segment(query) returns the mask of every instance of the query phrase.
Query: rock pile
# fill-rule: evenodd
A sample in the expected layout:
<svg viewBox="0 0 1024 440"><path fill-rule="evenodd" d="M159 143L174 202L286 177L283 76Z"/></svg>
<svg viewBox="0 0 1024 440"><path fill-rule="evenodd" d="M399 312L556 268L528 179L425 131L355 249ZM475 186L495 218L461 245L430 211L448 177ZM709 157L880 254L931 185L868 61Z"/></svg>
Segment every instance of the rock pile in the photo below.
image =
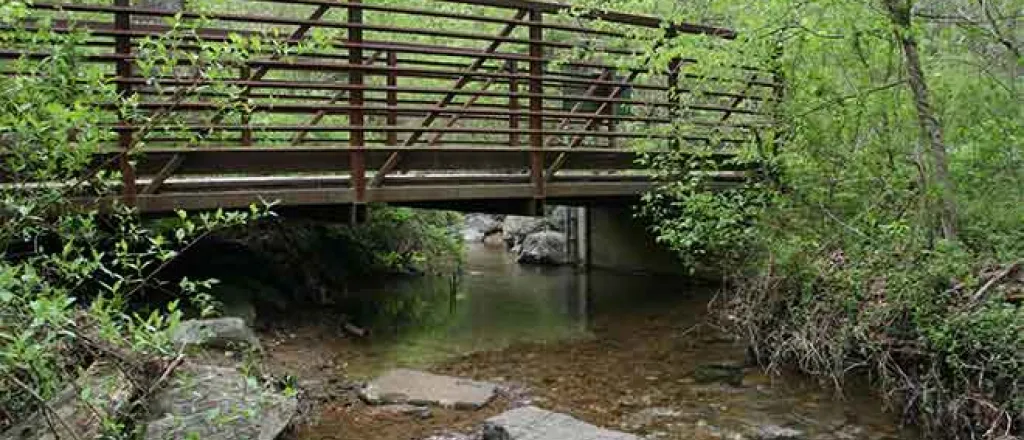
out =
<svg viewBox="0 0 1024 440"><path fill-rule="evenodd" d="M522 264L543 265L561 265L569 263L566 230L571 217L569 207L558 206L550 209L545 217L506 216L485 214L467 214L462 235L467 242L483 242L493 246L503 241L506 248L515 254L518 262Z"/></svg>

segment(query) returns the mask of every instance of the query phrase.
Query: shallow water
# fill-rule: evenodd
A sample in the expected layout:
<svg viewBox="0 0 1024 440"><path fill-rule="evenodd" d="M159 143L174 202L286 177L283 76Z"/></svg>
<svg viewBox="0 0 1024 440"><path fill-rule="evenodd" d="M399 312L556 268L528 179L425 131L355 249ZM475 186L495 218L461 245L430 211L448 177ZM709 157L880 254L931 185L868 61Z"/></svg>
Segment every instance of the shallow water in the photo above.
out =
<svg viewBox="0 0 1024 440"><path fill-rule="evenodd" d="M383 287L369 288L356 294L373 300L366 302L360 317L375 337L364 346L367 356L360 365L352 365L351 373L361 376L370 376L390 367L401 366L427 366L454 356L472 352L500 349L517 342L530 341L555 341L587 336L588 302L586 279L571 268L527 267L517 265L507 252L473 245L469 250L467 265L453 288L452 280L423 278L394 281Z"/></svg>
<svg viewBox="0 0 1024 440"><path fill-rule="evenodd" d="M859 388L840 399L833 392L797 375L771 379L750 366L741 370L739 386L704 380L695 372L710 364L743 365L744 346L722 334L706 321L707 304L714 290L674 279L597 272L581 273L572 268L542 268L517 266L505 251L476 246L470 248L466 271L454 290L449 280L407 280L358 293L370 299L362 315L372 336L363 340L304 337L271 344L270 354L287 368L290 352L315 352L326 364L315 370L363 380L391 367L412 367L503 383L514 392L481 411L468 413L436 409L430 419L379 414L351 398L325 404L316 424L301 431L300 438L416 439L447 431L471 429L485 418L511 406L528 403L572 415L598 425L665 439L725 439L756 438L755 431L775 426L800 430L804 438L821 440L914 438L912 433L898 429L895 418L881 410L879 400Z"/></svg>

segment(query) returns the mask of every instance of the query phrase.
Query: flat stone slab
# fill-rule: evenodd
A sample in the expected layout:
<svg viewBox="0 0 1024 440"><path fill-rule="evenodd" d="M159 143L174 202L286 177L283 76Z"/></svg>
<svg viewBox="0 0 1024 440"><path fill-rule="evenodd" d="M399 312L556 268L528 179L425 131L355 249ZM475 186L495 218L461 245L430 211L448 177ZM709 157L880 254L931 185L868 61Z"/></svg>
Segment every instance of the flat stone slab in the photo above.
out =
<svg viewBox="0 0 1024 440"><path fill-rule="evenodd" d="M564 414L552 412L531 406L527 406L506 412L487 420L484 430L484 440L643 440L641 436L601 428L579 420Z"/></svg>
<svg viewBox="0 0 1024 440"><path fill-rule="evenodd" d="M155 394L149 402L151 412L156 417L148 422L144 440L179 440L190 439L215 440L275 440L288 426L297 412L297 398L264 387L235 369L204 365L186 364L179 368L167 386Z"/></svg>
<svg viewBox="0 0 1024 440"><path fill-rule="evenodd" d="M484 406L494 398L498 388L495 384L454 377L437 375L415 370L403 369L393 369L367 384L360 392L361 398L373 405L393 404L434 405L459 409L478 409Z"/></svg>

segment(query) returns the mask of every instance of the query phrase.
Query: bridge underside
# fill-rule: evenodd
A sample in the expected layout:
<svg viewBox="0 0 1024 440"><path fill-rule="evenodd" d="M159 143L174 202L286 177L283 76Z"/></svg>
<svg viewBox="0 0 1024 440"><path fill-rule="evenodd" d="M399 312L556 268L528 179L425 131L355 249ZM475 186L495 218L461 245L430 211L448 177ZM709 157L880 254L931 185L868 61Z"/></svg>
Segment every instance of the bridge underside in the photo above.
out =
<svg viewBox="0 0 1024 440"><path fill-rule="evenodd" d="M190 150L175 149L153 150L138 158L136 187L143 189L135 197L135 205L144 213L166 213L176 209L199 210L242 208L266 203L295 208L381 203L453 210L518 214L532 214L544 203L569 205L599 203L618 204L635 199L652 186L648 174L636 165L635 154L626 150L549 148L540 151L544 169L560 168L558 175L550 174L539 190L531 171L531 160L538 151L528 148L443 147L427 148L377 148L364 150L362 154L368 169L381 165L397 150L403 153L403 160L381 186L363 188L361 197L350 173L351 150L346 146L334 146L293 148L206 148ZM176 164L174 177L162 177L167 164ZM722 181L740 176L723 174ZM363 178L371 181L376 175L370 173Z"/></svg>
<svg viewBox="0 0 1024 440"><path fill-rule="evenodd" d="M352 205L359 203L348 176L334 175L292 177L259 177L180 179L168 180L160 194L139 195L135 203L141 211L149 213L169 212L176 209L205 210L220 208L245 208L253 204L271 203L287 207ZM445 175L395 176L395 184L385 187L367 189L363 203L380 203L456 210L516 213L528 213L535 204L534 188L527 177L512 175L505 176L490 174L472 175ZM556 204L578 204L604 201L618 203L623 200L634 199L650 187L650 182L641 176L627 181L618 176L601 181L600 176L581 176L581 179L565 179L547 184L545 202Z"/></svg>
<svg viewBox="0 0 1024 440"><path fill-rule="evenodd" d="M541 154L545 168L561 165L560 173L546 181L539 194L531 172L531 160L536 151L528 148L443 147L427 148L378 148L363 150L362 157L368 169L382 166L394 152L402 152L402 161L380 186L368 186L359 191L351 173L351 151L347 145L291 148L206 148L189 150L171 149L149 151L138 158L136 187L142 189L133 202L144 213L163 213L177 209L202 210L221 208L245 208L253 204L272 203L287 207L308 207L384 203L462 210L481 210L491 212L527 213L538 205L535 200L544 199L554 203L579 203L601 199L633 199L650 187L649 179L643 171L635 168L633 152L602 149L545 149ZM168 163L176 166L174 176L163 176ZM372 181L376 174L368 173L362 178Z"/></svg>

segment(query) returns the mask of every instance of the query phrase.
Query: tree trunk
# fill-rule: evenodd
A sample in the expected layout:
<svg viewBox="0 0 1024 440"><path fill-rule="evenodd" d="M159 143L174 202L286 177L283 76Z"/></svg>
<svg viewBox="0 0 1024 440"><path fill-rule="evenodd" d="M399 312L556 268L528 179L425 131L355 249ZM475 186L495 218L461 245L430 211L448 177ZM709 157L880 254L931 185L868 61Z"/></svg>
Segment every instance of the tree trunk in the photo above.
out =
<svg viewBox="0 0 1024 440"><path fill-rule="evenodd" d="M942 127L931 105L931 99L920 57L917 43L911 33L911 11L914 0L884 0L893 24L895 36L902 49L905 59L909 85L913 93L923 140L930 146L928 150L931 164L930 177L940 192L939 222L944 239L953 240L957 236L955 191L949 174L947 157Z"/></svg>

